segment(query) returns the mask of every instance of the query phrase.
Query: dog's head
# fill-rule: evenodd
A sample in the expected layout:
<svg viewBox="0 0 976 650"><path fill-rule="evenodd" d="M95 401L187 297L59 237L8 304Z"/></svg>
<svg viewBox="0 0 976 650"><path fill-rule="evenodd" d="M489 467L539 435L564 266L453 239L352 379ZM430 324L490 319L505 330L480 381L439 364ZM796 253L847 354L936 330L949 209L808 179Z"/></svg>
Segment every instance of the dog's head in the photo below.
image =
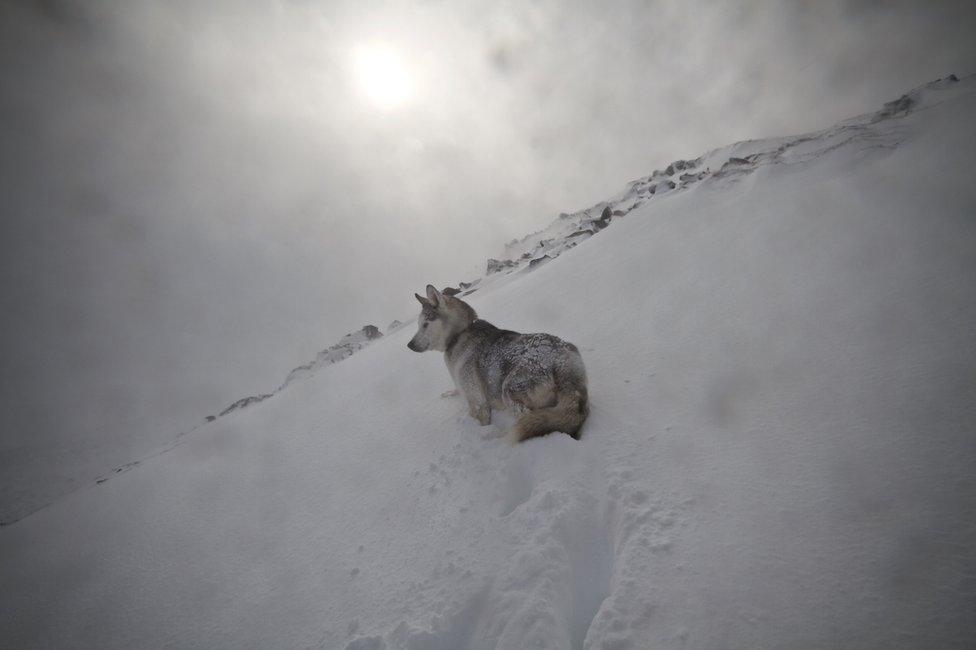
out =
<svg viewBox="0 0 976 650"><path fill-rule="evenodd" d="M427 298L414 294L422 308L418 320L418 331L408 344L408 348L418 353L430 350L445 351L452 338L464 331L477 317L473 308L462 300L444 294L431 285L427 285L426 290Z"/></svg>

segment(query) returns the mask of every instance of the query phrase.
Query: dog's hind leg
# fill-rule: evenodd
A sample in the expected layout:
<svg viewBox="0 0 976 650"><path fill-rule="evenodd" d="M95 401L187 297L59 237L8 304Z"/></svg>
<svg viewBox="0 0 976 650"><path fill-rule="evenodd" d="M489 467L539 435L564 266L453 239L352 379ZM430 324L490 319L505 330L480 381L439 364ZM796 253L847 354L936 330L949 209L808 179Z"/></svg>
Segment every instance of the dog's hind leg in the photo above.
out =
<svg viewBox="0 0 976 650"><path fill-rule="evenodd" d="M469 413L472 418L476 419L482 426L486 426L491 423L491 408L487 401L475 401L468 398Z"/></svg>

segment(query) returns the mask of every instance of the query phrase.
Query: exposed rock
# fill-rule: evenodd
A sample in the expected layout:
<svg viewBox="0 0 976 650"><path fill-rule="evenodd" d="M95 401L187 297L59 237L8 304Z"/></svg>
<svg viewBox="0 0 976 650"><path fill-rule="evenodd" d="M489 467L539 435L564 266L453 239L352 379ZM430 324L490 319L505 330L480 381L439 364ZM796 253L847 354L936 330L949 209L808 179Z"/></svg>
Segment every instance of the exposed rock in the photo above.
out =
<svg viewBox="0 0 976 650"><path fill-rule="evenodd" d="M448 296L454 296L461 293L461 289L453 287L445 287L441 293Z"/></svg>
<svg viewBox="0 0 976 650"><path fill-rule="evenodd" d="M591 222L594 227L598 230L601 230L609 225L613 215L612 209L607 205L603 210L600 218Z"/></svg>
<svg viewBox="0 0 976 650"><path fill-rule="evenodd" d="M705 178L709 175L709 171L705 170L697 173L688 173L682 174L679 179L684 187L690 184L695 182L700 181Z"/></svg>
<svg viewBox="0 0 976 650"><path fill-rule="evenodd" d="M528 268L532 269L544 263L549 261L553 258L548 255L543 255L543 256L533 259L529 262Z"/></svg>
<svg viewBox="0 0 976 650"><path fill-rule="evenodd" d="M379 329L373 325L365 325L361 330L368 340L371 340L379 338L383 336Z"/></svg>
<svg viewBox="0 0 976 650"><path fill-rule="evenodd" d="M249 396L238 400L219 413L219 416L223 416L252 404L260 402L273 396L273 393L270 393L253 396Z"/></svg>
<svg viewBox="0 0 976 650"><path fill-rule="evenodd" d="M487 261L487 265L486 274L491 274L499 272L503 270L515 267L517 263L511 260L498 260L490 257Z"/></svg>
<svg viewBox="0 0 976 650"><path fill-rule="evenodd" d="M696 161L677 160L672 163L666 168L665 173L667 176L671 176L676 173L693 167Z"/></svg>
<svg viewBox="0 0 976 650"><path fill-rule="evenodd" d="M728 161L724 163L720 169L711 176L717 179L733 175L739 175L751 172L754 167L754 163L744 158L734 157L730 157Z"/></svg>
<svg viewBox="0 0 976 650"><path fill-rule="evenodd" d="M908 95L903 95L898 99L884 104L882 109L875 114L871 122L876 122L893 117L899 114L907 114L916 101Z"/></svg>
<svg viewBox="0 0 976 650"><path fill-rule="evenodd" d="M404 325L402 322L398 320L394 320L388 325L387 330L388 333Z"/></svg>

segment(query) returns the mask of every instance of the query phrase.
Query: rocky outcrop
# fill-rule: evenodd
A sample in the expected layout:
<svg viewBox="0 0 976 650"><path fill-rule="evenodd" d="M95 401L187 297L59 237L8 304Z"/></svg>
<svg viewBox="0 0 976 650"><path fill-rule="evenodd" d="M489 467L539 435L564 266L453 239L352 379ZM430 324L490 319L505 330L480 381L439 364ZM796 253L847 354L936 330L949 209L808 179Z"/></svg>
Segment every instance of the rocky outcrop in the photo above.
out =
<svg viewBox="0 0 976 650"><path fill-rule="evenodd" d="M379 329L373 325L365 325L361 331L364 336L369 340L373 340L379 338L383 336Z"/></svg>
<svg viewBox="0 0 976 650"><path fill-rule="evenodd" d="M288 384L297 379L308 375L325 366L344 360L373 341L383 336L379 329L373 325L366 325L359 330L345 335L339 342L320 352L315 359L306 364L299 366L292 370L278 390L285 388Z"/></svg>
<svg viewBox="0 0 976 650"><path fill-rule="evenodd" d="M517 263L511 260L498 260L490 257L487 262L486 274L490 275L517 266Z"/></svg>
<svg viewBox="0 0 976 650"><path fill-rule="evenodd" d="M273 396L274 393L267 393L243 398L236 401L219 413L219 418L232 412L246 407L255 403L260 402Z"/></svg>

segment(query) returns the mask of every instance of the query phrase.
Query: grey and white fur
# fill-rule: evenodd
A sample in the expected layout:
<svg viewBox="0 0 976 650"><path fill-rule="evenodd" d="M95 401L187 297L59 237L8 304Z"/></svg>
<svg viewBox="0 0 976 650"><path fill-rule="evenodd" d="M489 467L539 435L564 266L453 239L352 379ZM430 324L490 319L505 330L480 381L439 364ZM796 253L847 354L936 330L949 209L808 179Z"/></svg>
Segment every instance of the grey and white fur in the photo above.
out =
<svg viewBox="0 0 976 650"><path fill-rule="evenodd" d="M418 331L408 344L408 348L417 352L432 350L444 352L445 361L459 393L467 402L470 415L483 425L491 423L492 409L511 409L518 417L509 437L515 442L557 431L564 432L577 439L589 411L585 367L577 347L550 334L540 333L524 334L499 328L479 318L471 306L459 298L442 293L428 284L425 297L415 294L422 307L418 320Z"/></svg>

